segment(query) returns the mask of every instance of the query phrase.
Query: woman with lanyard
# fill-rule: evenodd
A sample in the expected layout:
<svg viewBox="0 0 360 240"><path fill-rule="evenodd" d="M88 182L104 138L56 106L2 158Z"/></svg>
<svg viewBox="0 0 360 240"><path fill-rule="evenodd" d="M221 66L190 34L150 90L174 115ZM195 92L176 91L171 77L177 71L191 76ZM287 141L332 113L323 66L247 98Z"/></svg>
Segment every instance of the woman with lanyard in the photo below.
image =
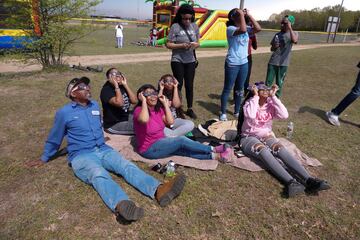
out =
<svg viewBox="0 0 360 240"><path fill-rule="evenodd" d="M188 110L187 108L186 114L195 120L197 117L192 108L193 106L193 85L195 74L195 69L197 65L197 61L195 53L195 49L199 47L199 29L195 22L195 12L192 6L185 4L179 8L173 21L173 23L170 29L166 46L172 50L171 66L174 77L179 81L178 88L181 93L183 83L185 82L185 87Z"/></svg>

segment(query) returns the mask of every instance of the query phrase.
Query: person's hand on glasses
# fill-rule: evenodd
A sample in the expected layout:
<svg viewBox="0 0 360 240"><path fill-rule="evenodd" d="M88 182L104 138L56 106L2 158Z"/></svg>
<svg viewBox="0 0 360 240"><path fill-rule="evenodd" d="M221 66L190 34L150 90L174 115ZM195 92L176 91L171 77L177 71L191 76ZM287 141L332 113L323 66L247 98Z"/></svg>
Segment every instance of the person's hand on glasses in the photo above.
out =
<svg viewBox="0 0 360 240"><path fill-rule="evenodd" d="M165 106L169 106L169 102L167 98L165 97L167 96L161 95L158 97L159 101L163 104L164 108Z"/></svg>
<svg viewBox="0 0 360 240"><path fill-rule="evenodd" d="M253 85L251 89L251 91L252 91L254 96L258 96L258 89L256 85Z"/></svg>
<svg viewBox="0 0 360 240"><path fill-rule="evenodd" d="M271 88L270 92L270 96L273 96L271 97L275 96L276 92L280 89L279 88L275 83Z"/></svg>
<svg viewBox="0 0 360 240"><path fill-rule="evenodd" d="M126 84L127 86L127 79L123 74L119 74L121 75L120 78L120 84L125 86Z"/></svg>
<svg viewBox="0 0 360 240"><path fill-rule="evenodd" d="M117 77L118 77L117 73L114 72L110 74L110 77L109 82L116 88L120 87L119 86L119 82L118 84Z"/></svg>
<svg viewBox="0 0 360 240"><path fill-rule="evenodd" d="M159 81L159 84L160 90L164 90L165 82L164 81L166 80L162 79Z"/></svg>
<svg viewBox="0 0 360 240"><path fill-rule="evenodd" d="M146 102L146 97L144 96L144 92L140 92L138 95L138 99L142 102Z"/></svg>
<svg viewBox="0 0 360 240"><path fill-rule="evenodd" d="M175 77L174 76L173 81L174 88L177 88L179 84L179 83Z"/></svg>

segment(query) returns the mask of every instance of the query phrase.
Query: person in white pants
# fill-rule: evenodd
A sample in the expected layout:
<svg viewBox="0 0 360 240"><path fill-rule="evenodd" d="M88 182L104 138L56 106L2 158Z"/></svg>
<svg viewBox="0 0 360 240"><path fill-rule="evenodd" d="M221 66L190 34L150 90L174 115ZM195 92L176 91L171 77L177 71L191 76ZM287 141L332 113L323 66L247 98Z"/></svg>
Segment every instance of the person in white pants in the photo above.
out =
<svg viewBox="0 0 360 240"><path fill-rule="evenodd" d="M115 29L116 31L115 33L117 46L115 47L119 48L122 48L123 46L123 26L121 24L117 24L119 25L116 25Z"/></svg>
<svg viewBox="0 0 360 240"><path fill-rule="evenodd" d="M174 118L174 122L171 126L164 129L164 133L166 137L177 137L186 135L188 132L192 131L194 127L194 123L190 120L184 119L184 115L181 111L181 99L178 90L178 82L173 75L169 74L165 74L160 78L158 87L159 95L165 95L169 101L170 109L172 114Z"/></svg>

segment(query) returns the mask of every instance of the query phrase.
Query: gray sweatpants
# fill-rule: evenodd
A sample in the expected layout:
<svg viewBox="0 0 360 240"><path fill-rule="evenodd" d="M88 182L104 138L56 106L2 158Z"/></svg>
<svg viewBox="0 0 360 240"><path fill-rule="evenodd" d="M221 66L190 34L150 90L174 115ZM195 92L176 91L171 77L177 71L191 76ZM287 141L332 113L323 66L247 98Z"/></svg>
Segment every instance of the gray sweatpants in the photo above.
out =
<svg viewBox="0 0 360 240"><path fill-rule="evenodd" d="M240 142L243 153L248 156L256 158L263 162L270 171L271 172L282 181L285 183L287 183L294 178L291 174L295 174L297 178L305 182L310 176L306 170L296 159L285 147L281 145L277 151L273 151L272 148L274 144L278 143L278 140L275 138L270 138L265 141L260 141L258 138L249 136L250 137L243 137ZM255 148L255 144L260 144L266 146L258 152ZM287 169L283 168L285 167L274 157L279 158L283 162Z"/></svg>
<svg viewBox="0 0 360 240"><path fill-rule="evenodd" d="M172 128L167 128L167 126L164 130L164 133L166 137L174 137L183 136L187 134L188 132L192 131L194 127L194 123L190 120L188 120L180 118L176 118L175 120Z"/></svg>
<svg viewBox="0 0 360 240"><path fill-rule="evenodd" d="M111 134L126 135L134 135L133 119L133 115L131 114L129 114L128 121L119 122L109 128L105 129L105 131Z"/></svg>

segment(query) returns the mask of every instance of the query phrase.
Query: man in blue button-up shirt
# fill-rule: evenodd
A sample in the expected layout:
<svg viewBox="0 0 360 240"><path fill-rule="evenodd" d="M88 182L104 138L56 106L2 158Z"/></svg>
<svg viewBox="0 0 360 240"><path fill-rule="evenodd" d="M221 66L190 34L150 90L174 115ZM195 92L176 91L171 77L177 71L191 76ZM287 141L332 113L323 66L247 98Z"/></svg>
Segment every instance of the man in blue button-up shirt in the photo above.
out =
<svg viewBox="0 0 360 240"><path fill-rule="evenodd" d="M111 177L108 171L121 175L130 184L146 195L157 200L161 206L166 206L176 197L181 193L185 183L185 175L179 175L167 183L162 184L157 180L144 172L131 162L125 159L116 151L106 144L104 139L101 121L100 109L98 103L90 99L91 97L89 82L91 82L87 77L72 79L67 86L65 95L73 100L57 111L54 123L47 140L40 160L32 161L27 164L33 167L39 166L47 162L58 150L65 135L67 139L68 160L76 176L84 182L93 186L107 206L122 220L131 221L137 220L143 216L144 212L142 208L136 206L134 202L130 201L127 195L115 181Z"/></svg>

